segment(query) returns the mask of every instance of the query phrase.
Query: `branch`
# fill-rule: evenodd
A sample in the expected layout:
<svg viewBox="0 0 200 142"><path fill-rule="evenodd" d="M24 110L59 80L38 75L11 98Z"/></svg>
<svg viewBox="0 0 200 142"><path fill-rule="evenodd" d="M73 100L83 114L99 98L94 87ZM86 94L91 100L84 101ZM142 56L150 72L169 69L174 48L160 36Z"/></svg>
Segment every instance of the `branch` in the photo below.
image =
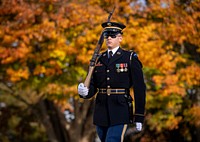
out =
<svg viewBox="0 0 200 142"><path fill-rule="evenodd" d="M19 95L15 93L15 92L12 88L8 87L5 83L0 83L0 90L7 92L16 99L24 103L29 107L32 105L30 104L24 99Z"/></svg>

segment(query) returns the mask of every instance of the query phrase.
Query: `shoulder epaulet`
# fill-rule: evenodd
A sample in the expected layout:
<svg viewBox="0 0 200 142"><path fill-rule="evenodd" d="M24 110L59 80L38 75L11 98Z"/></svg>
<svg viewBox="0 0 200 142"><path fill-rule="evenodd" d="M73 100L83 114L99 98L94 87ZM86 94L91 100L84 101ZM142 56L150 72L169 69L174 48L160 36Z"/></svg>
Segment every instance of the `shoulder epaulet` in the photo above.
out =
<svg viewBox="0 0 200 142"><path fill-rule="evenodd" d="M131 54L130 55L130 63L132 59L132 56L138 61L141 66L142 69L143 66L139 59L138 60L138 56L137 53L131 50L130 49Z"/></svg>
<svg viewBox="0 0 200 142"><path fill-rule="evenodd" d="M130 60L132 60L132 56L137 59L138 59L138 57L136 53L137 52L135 52L131 50L128 52L132 52L130 54Z"/></svg>

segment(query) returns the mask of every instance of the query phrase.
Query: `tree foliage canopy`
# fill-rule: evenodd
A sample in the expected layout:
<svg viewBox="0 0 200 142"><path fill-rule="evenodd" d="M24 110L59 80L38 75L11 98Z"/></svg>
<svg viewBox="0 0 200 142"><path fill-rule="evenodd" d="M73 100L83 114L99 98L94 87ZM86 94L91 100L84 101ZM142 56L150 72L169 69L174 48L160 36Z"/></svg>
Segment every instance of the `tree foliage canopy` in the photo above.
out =
<svg viewBox="0 0 200 142"><path fill-rule="evenodd" d="M164 136L167 142L167 135L162 132L173 132L178 130L182 138L187 141L193 140L190 131L193 127L200 127L200 108L198 95L200 91L200 65L200 9L199 0L150 0L142 1L134 0L130 1L96 0L77 0L73 1L67 0L2 0L0 3L0 72L0 103L5 104L9 111L10 118L6 116L0 106L0 117L8 119L0 130L0 136L4 134L6 126L11 131L12 129L12 135L17 135L17 129L25 118L27 118L32 112L28 111L39 101L47 98L52 100L59 106L61 110L69 109L73 112L75 108L69 105L68 99L72 97L79 101L77 91L77 84L83 81L87 73L87 69L89 62L94 50L99 36L102 30L101 23L107 20L108 13L115 5L116 7L112 20L124 23L127 27L124 31L122 47L128 50L135 50L143 64L144 75L147 86L146 125L143 141L150 141L154 139L157 141ZM35 127L31 125L31 131L41 131L45 133L43 126ZM15 112L21 112L25 111L24 115L20 116ZM101 50L106 50L105 44ZM35 139L41 136L37 133ZM29 117L29 122L34 121ZM152 130L156 135L151 135ZM5 133L4 139L8 139ZM26 140L34 139L26 137ZM14 108L21 108L18 111Z"/></svg>

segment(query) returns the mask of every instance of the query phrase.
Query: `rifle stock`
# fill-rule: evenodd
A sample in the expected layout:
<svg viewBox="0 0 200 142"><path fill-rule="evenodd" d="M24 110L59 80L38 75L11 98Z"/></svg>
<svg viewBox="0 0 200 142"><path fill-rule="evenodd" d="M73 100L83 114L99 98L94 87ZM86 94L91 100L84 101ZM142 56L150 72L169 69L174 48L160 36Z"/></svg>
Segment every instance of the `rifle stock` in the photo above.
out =
<svg viewBox="0 0 200 142"><path fill-rule="evenodd" d="M104 41L104 32L103 30L99 39L94 52L91 61L90 59L90 64L89 68L88 73L84 82L84 86L88 87L89 88L90 83L93 72L95 67L96 61L97 61L100 50ZM111 17L115 9L115 6L112 11L112 13L111 11L108 17L108 20L106 21L110 22Z"/></svg>
<svg viewBox="0 0 200 142"><path fill-rule="evenodd" d="M88 87L88 89L90 84L91 78L91 77L93 73L95 66L90 66L89 69L88 74L84 82L84 86Z"/></svg>
<svg viewBox="0 0 200 142"><path fill-rule="evenodd" d="M102 45L104 41L104 37L103 32L102 32L97 44L97 45L94 52L91 61L90 59L90 64L87 76L84 82L84 86L88 87L89 88L90 83L91 79L95 66L97 59L98 56Z"/></svg>

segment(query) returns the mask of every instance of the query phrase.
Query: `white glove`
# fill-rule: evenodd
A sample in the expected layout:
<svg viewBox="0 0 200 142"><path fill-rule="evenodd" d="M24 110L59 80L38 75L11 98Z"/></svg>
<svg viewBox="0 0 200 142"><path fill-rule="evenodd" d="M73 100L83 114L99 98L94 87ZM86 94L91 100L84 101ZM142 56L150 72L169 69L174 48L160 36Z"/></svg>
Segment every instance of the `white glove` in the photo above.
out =
<svg viewBox="0 0 200 142"><path fill-rule="evenodd" d="M84 97L88 95L89 88L88 90L87 86L86 88L83 83L80 83L78 86L78 94Z"/></svg>
<svg viewBox="0 0 200 142"><path fill-rule="evenodd" d="M138 122L136 122L136 129L137 131L141 131L142 129L142 123Z"/></svg>

